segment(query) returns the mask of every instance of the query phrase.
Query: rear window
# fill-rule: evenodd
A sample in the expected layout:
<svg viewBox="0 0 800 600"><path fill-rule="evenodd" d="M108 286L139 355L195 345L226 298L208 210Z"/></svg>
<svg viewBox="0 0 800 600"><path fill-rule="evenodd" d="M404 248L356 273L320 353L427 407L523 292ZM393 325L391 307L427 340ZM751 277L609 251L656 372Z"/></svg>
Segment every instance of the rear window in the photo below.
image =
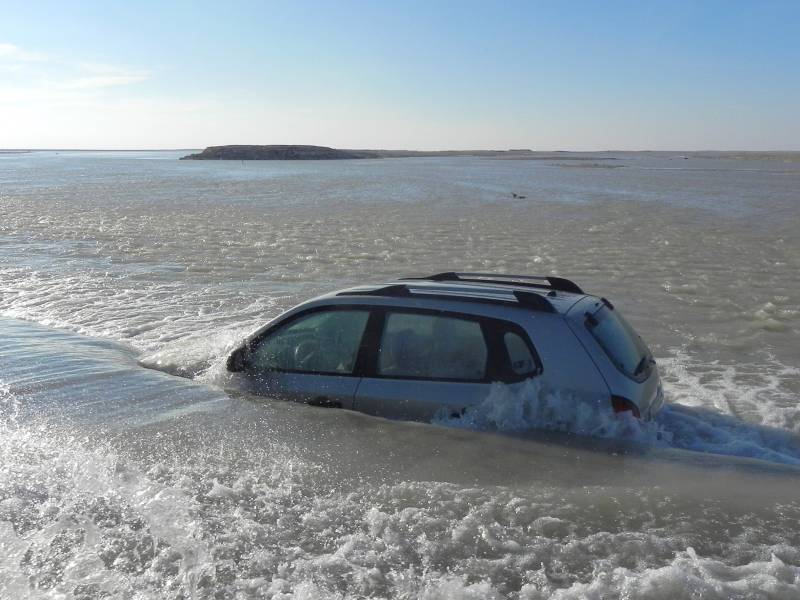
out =
<svg viewBox="0 0 800 600"><path fill-rule="evenodd" d="M637 379L646 379L652 367L651 353L645 343L619 312L605 306L592 315L587 313L586 326L607 355L619 370L630 377Z"/></svg>

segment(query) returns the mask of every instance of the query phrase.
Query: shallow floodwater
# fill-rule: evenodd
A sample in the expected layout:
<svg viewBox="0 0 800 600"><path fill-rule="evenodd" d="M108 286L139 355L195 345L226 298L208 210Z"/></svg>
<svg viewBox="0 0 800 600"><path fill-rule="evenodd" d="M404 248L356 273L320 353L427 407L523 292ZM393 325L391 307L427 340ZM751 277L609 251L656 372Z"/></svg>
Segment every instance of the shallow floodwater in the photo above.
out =
<svg viewBox="0 0 800 600"><path fill-rule="evenodd" d="M429 158L317 162L180 162L180 153L0 153L0 598L518 598L800 598L800 155L728 156L639 153L540 160ZM247 396L223 370L225 355L246 333L303 299L344 285L454 269L566 275L594 293L612 298L654 350L664 379L668 405L653 424L606 420L588 428L566 405L530 386L526 395L512 395L501 386L465 424L411 424Z"/></svg>

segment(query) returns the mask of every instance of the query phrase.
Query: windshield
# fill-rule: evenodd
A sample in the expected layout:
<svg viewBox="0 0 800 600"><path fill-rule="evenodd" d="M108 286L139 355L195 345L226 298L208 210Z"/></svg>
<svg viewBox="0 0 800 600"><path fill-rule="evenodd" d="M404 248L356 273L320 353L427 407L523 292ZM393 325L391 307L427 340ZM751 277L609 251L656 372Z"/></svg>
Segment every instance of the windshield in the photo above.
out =
<svg viewBox="0 0 800 600"><path fill-rule="evenodd" d="M638 380L642 380L648 377L653 363L649 349L641 338L619 312L607 306L604 306L593 315L587 313L586 326L616 367L628 376Z"/></svg>

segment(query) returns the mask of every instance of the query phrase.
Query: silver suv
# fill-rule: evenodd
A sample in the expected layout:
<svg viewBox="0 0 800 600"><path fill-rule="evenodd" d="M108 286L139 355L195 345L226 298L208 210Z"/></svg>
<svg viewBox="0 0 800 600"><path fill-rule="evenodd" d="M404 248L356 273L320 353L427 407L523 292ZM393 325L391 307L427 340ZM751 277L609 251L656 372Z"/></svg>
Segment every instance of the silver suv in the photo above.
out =
<svg viewBox="0 0 800 600"><path fill-rule="evenodd" d="M556 277L446 272L425 277L406 278L387 284L354 287L320 296L294 307L251 335L227 360L228 371L244 373L246 384L251 392L329 407L340 407L391 418L428 421L437 416L456 417L485 400L494 381L515 386L531 378L578 401L600 402L616 412L630 411L636 418L651 419L664 403L656 364L646 344L608 300L584 293L572 280Z"/></svg>

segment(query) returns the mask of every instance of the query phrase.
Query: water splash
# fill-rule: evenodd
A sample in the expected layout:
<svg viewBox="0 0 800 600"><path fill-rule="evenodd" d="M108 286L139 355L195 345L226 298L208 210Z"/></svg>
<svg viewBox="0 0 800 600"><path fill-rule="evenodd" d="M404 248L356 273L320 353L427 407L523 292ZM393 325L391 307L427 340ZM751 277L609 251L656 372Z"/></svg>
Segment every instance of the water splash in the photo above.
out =
<svg viewBox="0 0 800 600"><path fill-rule="evenodd" d="M652 422L642 421L627 413L615 414L607 400L603 398L593 401L577 398L570 393L551 389L534 379L515 385L493 384L487 398L458 417L443 413L434 418L434 422L441 425L485 431L516 432L540 429L649 445L756 459L785 464L800 465L800 437L792 432L764 425L749 423L712 409L674 404L665 406Z"/></svg>
<svg viewBox="0 0 800 600"><path fill-rule="evenodd" d="M529 379L520 384L510 385L499 383L492 384L488 396L479 404L469 408L460 416L451 416L445 412L435 417L434 422L441 425L479 430L492 430L510 432L518 432L533 429L544 429L594 437L624 439L637 442L658 443L666 435L658 423L640 421L629 413L615 414L606 398L587 399L578 397L568 391L556 390L541 383L539 379Z"/></svg>

